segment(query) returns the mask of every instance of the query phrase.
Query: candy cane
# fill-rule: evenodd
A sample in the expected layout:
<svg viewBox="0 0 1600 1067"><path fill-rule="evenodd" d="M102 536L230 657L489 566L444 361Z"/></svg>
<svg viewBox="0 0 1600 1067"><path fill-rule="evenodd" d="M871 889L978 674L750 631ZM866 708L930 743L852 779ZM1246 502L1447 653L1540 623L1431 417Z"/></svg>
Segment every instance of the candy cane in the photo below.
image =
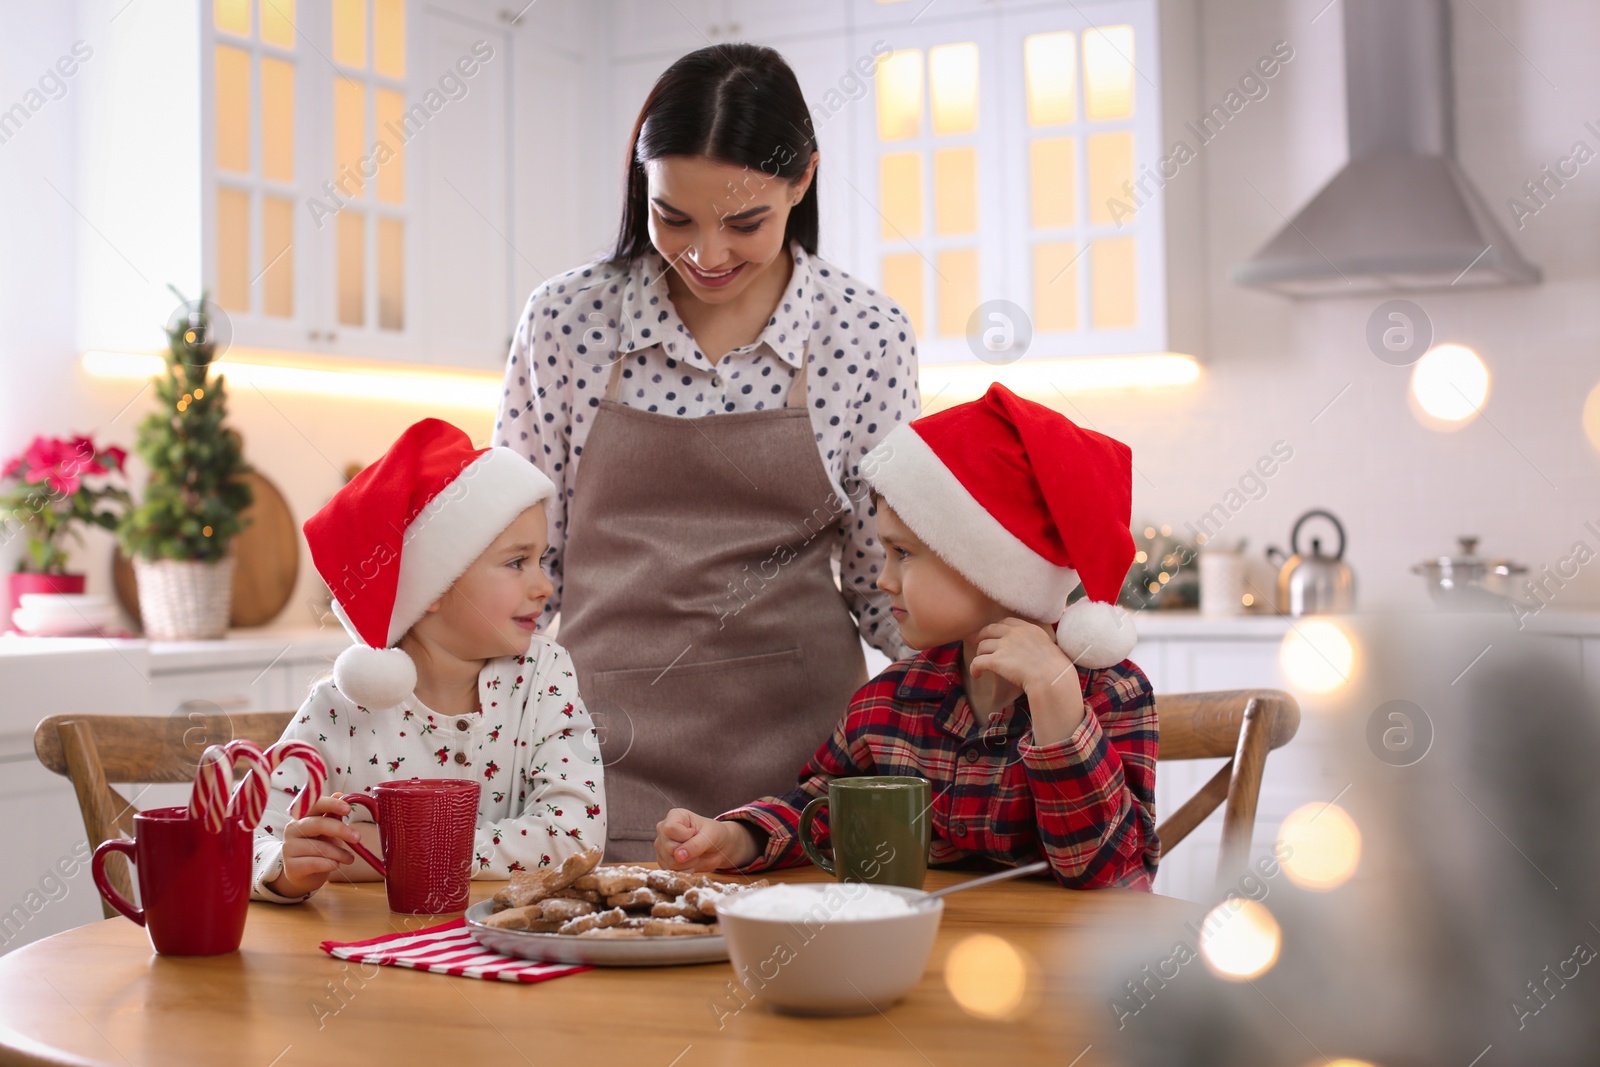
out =
<svg viewBox="0 0 1600 1067"><path fill-rule="evenodd" d="M307 777L306 785L297 795L291 809L295 818L306 818L313 804L322 796L326 773L326 766L317 747L307 742L290 740L278 742L265 751L265 756L269 774L288 758L299 758L304 765Z"/></svg>
<svg viewBox="0 0 1600 1067"><path fill-rule="evenodd" d="M228 817L239 816L245 827L253 831L261 822L267 803L272 769L264 752L248 739L235 739L224 746L230 762L243 761L247 770L233 791L228 807Z"/></svg>
<svg viewBox="0 0 1600 1067"><path fill-rule="evenodd" d="M232 762L223 746L212 745L205 749L197 765L196 775L188 810L190 818L200 821L208 832L221 833L228 812L230 788L232 784Z"/></svg>

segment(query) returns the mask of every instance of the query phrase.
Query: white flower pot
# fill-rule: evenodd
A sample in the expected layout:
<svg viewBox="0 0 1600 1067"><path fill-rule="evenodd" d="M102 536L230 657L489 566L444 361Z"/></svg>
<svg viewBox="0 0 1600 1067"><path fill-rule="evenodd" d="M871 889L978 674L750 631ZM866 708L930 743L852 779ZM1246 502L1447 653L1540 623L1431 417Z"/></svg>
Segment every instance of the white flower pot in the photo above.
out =
<svg viewBox="0 0 1600 1067"><path fill-rule="evenodd" d="M149 561L136 557L133 561L137 582L140 613L147 637L152 640L194 640L222 638L228 629L235 559L230 555L219 561L211 562L168 560Z"/></svg>

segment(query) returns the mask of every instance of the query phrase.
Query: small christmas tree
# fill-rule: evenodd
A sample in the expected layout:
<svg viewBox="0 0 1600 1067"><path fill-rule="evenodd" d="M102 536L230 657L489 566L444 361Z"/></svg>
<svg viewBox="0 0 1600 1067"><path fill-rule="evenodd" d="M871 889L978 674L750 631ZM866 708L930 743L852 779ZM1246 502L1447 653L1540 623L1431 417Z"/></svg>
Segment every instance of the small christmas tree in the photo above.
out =
<svg viewBox="0 0 1600 1067"><path fill-rule="evenodd" d="M152 379L158 406L139 426L135 449L150 471L141 504L127 512L117 532L125 553L147 560L181 560L213 562L225 557L229 543L247 525L241 514L253 503L253 492L241 476L250 470L242 457L242 441L237 433L223 425L227 413L224 379L207 377L216 354L212 309L203 291L200 301L191 304L174 288L183 305L166 328L169 341L164 373Z"/></svg>

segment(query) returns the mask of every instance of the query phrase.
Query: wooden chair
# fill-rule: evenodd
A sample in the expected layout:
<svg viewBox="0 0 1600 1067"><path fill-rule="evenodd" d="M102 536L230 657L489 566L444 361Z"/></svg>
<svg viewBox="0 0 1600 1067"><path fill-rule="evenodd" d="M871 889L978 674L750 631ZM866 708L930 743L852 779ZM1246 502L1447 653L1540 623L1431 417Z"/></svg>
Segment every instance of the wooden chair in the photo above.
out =
<svg viewBox="0 0 1600 1067"><path fill-rule="evenodd" d="M133 837L133 816L139 810L108 783L172 783L192 781L197 760L208 745L225 743L236 738L246 738L265 748L280 739L294 711L231 713L194 711L184 715L160 716L102 715L65 715L45 717L34 730L34 749L43 766L70 779L74 786L91 848L120 835ZM134 899L127 864L110 862L105 869L109 882L128 899ZM118 914L102 899L105 916Z"/></svg>
<svg viewBox="0 0 1600 1067"><path fill-rule="evenodd" d="M1199 791L1157 826L1164 857L1225 801L1221 847L1217 871L1218 884L1224 884L1246 869L1263 771L1268 752L1286 744L1296 733L1301 719L1298 704L1291 694L1271 688L1156 695L1159 730L1159 761L1229 757L1227 761Z"/></svg>

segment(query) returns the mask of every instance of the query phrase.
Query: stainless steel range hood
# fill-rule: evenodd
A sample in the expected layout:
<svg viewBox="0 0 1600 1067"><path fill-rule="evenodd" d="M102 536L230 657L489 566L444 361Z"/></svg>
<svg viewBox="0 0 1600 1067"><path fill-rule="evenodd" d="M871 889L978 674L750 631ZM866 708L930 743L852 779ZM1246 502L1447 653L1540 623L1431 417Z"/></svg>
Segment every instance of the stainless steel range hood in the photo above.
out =
<svg viewBox="0 0 1600 1067"><path fill-rule="evenodd" d="M1350 162L1252 259L1233 268L1233 281L1295 297L1347 296L1381 292L1538 283L1541 271L1522 257L1454 159L1449 13L1447 0L1342 0Z"/></svg>

